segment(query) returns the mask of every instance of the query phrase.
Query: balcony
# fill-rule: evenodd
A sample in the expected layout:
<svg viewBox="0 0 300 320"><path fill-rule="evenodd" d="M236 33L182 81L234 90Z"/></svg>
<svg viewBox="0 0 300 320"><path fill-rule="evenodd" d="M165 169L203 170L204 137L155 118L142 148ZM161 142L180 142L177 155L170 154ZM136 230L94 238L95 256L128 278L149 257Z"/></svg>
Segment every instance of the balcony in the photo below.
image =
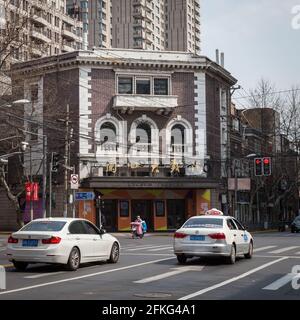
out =
<svg viewBox="0 0 300 320"><path fill-rule="evenodd" d="M72 43L66 42L64 42L62 47L62 51L67 52L71 52L75 50L72 45Z"/></svg>
<svg viewBox="0 0 300 320"><path fill-rule="evenodd" d="M43 53L43 49L42 46L37 45L33 47L32 45L31 51L32 49L31 53L33 58L38 58L42 57Z"/></svg>
<svg viewBox="0 0 300 320"><path fill-rule="evenodd" d="M144 31L140 30L137 30L133 32L134 39L135 38L140 38L145 39L146 37L146 33Z"/></svg>
<svg viewBox="0 0 300 320"><path fill-rule="evenodd" d="M78 36L74 32L72 29L73 28L69 28L65 26L64 26L62 30L62 37L68 40L69 41L76 41L78 40Z"/></svg>
<svg viewBox="0 0 300 320"><path fill-rule="evenodd" d="M121 110L121 113L125 113L128 112L129 114L135 111L153 111L159 114L167 114L176 108L178 104L178 96L170 96L164 95L166 96L148 95L125 95L119 94L114 97L113 106L114 109Z"/></svg>
<svg viewBox="0 0 300 320"><path fill-rule="evenodd" d="M48 38L46 30L45 30L41 28L32 27L31 34L32 37L36 39L40 42L49 43L52 41L50 40L52 39Z"/></svg>
<svg viewBox="0 0 300 320"><path fill-rule="evenodd" d="M33 24L41 26L48 26L48 24L47 17L41 13L37 11L36 12L35 11L31 17L31 21L32 19Z"/></svg>

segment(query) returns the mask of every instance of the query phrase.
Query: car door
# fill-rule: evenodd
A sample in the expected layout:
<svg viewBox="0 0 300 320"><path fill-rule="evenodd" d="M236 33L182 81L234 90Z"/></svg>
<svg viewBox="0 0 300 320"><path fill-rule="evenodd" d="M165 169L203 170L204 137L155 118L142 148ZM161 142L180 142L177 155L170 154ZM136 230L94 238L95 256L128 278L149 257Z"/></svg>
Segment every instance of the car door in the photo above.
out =
<svg viewBox="0 0 300 320"><path fill-rule="evenodd" d="M71 247L74 247L76 244L79 248L81 257L81 262L85 262L90 261L94 253L93 252L93 247L92 249L93 242L93 238L89 235L85 226L81 220L77 220L72 222L71 223L69 227L69 233L68 237L71 242Z"/></svg>
<svg viewBox="0 0 300 320"><path fill-rule="evenodd" d="M233 219L229 218L228 220L227 218L227 224L230 230L230 231L232 238L236 245L236 250L237 254L241 253L243 250L242 245L243 245L241 237L241 235L240 231L239 231L237 226L234 222Z"/></svg>
<svg viewBox="0 0 300 320"><path fill-rule="evenodd" d="M241 223L236 219L233 219L240 233L239 237L241 237L242 241L241 247L243 251L243 253L247 253L249 250L249 244L250 240L245 229Z"/></svg>
<svg viewBox="0 0 300 320"><path fill-rule="evenodd" d="M101 235L98 228L97 228L91 223L87 221L83 221L84 225L87 230L89 235L91 236L93 249L93 258L96 260L102 259L106 259L108 254L109 247L109 243L105 236L106 235Z"/></svg>

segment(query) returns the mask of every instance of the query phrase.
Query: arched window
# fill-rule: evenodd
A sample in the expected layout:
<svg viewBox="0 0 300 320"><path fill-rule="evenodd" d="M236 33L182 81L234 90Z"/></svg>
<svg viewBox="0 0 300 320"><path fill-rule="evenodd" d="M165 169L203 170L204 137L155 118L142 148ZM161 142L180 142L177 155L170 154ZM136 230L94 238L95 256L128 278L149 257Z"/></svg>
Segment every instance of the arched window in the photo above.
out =
<svg viewBox="0 0 300 320"><path fill-rule="evenodd" d="M136 129L136 143L149 144L151 143L151 129L150 125L144 122L138 125Z"/></svg>
<svg viewBox="0 0 300 320"><path fill-rule="evenodd" d="M106 122L102 124L100 130L100 138L101 142L105 143L107 142L111 142L115 143L117 140L116 131L116 127L110 122Z"/></svg>
<svg viewBox="0 0 300 320"><path fill-rule="evenodd" d="M173 153L182 153L184 152L185 136L185 130L184 126L180 124L177 124L173 126L171 130L171 149Z"/></svg>

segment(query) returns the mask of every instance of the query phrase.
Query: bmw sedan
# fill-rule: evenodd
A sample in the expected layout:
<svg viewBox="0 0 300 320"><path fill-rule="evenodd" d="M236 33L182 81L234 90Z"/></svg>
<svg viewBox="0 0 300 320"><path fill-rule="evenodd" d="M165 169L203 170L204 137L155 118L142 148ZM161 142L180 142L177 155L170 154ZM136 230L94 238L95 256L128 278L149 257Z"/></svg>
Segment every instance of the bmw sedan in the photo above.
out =
<svg viewBox="0 0 300 320"><path fill-rule="evenodd" d="M250 233L233 217L220 215L208 215L194 216L187 220L182 227L175 232L174 237L174 252L177 257L178 262L182 264L186 262L188 258L197 257L224 257L229 264L234 264L236 260L236 255L242 255L246 258L251 259L253 252L253 239Z"/></svg>
<svg viewBox="0 0 300 320"><path fill-rule="evenodd" d="M24 271L29 264L34 263L40 263L61 264L66 266L68 270L75 271L81 263L100 261L107 261L113 263L118 262L120 251L120 244L117 239L103 230L99 230L95 225L88 221L83 219L65 218L48 218L34 220L13 234L8 238L7 253L8 258L14 265L17 270Z"/></svg>

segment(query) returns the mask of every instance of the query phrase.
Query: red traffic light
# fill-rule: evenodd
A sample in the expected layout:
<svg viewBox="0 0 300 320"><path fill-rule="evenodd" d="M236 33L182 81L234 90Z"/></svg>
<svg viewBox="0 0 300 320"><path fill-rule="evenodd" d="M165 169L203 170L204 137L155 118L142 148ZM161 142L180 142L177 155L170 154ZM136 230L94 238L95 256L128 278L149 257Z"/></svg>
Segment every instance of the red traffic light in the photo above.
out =
<svg viewBox="0 0 300 320"><path fill-rule="evenodd" d="M259 165L261 163L261 159L256 159L255 161L257 162L255 163Z"/></svg>
<svg viewBox="0 0 300 320"><path fill-rule="evenodd" d="M270 163L270 159L268 158L264 158L263 160L264 164L269 164Z"/></svg>

